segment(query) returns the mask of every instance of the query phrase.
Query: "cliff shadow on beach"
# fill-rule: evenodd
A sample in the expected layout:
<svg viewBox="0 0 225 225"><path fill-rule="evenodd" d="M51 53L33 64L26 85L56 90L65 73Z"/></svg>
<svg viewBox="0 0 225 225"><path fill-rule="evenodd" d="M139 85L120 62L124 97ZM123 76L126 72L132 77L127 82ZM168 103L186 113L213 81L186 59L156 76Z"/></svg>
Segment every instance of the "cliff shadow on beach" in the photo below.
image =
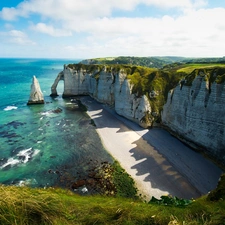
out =
<svg viewBox="0 0 225 225"><path fill-rule="evenodd" d="M136 178L145 176L143 182L148 184L153 189L161 190L162 192L166 192L174 196L185 198L195 198L207 193L215 187L222 172L219 168L199 154L186 146L163 129L156 128L156 129L147 130L142 128L130 121L116 114L113 109L98 102L89 97L85 97L81 100L88 108L88 112L98 129L103 132L103 136L107 138L107 142L110 142L110 137L106 137L111 135L111 142L121 142L119 143L110 143L111 149L118 147L122 149L118 154L116 159L120 162L122 167L130 166L131 167L126 169L131 171ZM132 132L136 135L135 139L131 139L128 135ZM119 150L117 149L111 154L115 157L114 153ZM126 150L127 145L133 146ZM111 133L107 128L112 129Z"/></svg>

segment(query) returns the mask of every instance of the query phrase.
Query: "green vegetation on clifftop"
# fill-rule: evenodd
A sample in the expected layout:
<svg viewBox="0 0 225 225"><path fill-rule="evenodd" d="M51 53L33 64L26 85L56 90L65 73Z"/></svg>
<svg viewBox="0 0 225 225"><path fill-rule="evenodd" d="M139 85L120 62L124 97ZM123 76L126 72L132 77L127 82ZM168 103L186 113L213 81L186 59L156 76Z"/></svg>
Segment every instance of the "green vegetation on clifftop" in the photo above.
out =
<svg viewBox="0 0 225 225"><path fill-rule="evenodd" d="M216 190L207 196L197 199L187 206L180 207L171 205L163 205L152 202L147 203L132 199L117 197L89 196L79 196L67 190L50 188L46 189L34 189L25 187L5 186L0 186L0 224L9 225L32 225L53 224L57 225L92 224L113 224L117 225L121 224L140 225L151 224L164 225L171 224L182 225L187 224L195 225L199 224L210 225L224 224L225 219L224 178L223 176Z"/></svg>
<svg viewBox="0 0 225 225"><path fill-rule="evenodd" d="M133 73L128 75L127 78L130 79L131 84L133 84L132 93L136 94L138 96L146 95L148 97L152 110L154 114L155 119L159 116L163 106L165 104L169 90L175 87L179 82L183 76L183 74L181 73L172 73L168 71L154 69L150 68L142 67L135 67L135 70L133 70Z"/></svg>
<svg viewBox="0 0 225 225"><path fill-rule="evenodd" d="M214 82L219 84L225 82L225 64L216 62L214 63L193 63L195 64L181 62L177 62L166 66L162 69L153 68L141 66L133 65L129 64L129 60L130 60L136 57L121 57L125 61L120 61L127 64L109 64L104 65L105 61L114 62L114 58L109 58L99 59L88 64L69 64L68 67L75 70L79 71L82 69L84 73L89 73L94 78L98 81L101 71L105 70L106 73L110 73L113 75L117 74L120 72L124 72L132 85L132 93L139 97L146 95L150 103L152 111L151 115L146 115L141 121L160 121L160 116L163 106L166 102L169 90L173 89L178 85L181 80L186 80L181 84L185 85L190 86L197 75L202 75L204 79L208 80L210 84ZM144 58L138 58L139 61ZM91 64L95 62L99 64Z"/></svg>
<svg viewBox="0 0 225 225"><path fill-rule="evenodd" d="M211 65L213 66L199 67L192 67L195 68L192 72L185 76L185 81L184 85L191 86L193 81L198 75L202 77L205 81L208 81L211 85L214 81L215 82L218 84L220 84L224 82L225 80L225 65L215 66Z"/></svg>
<svg viewBox="0 0 225 225"><path fill-rule="evenodd" d="M125 56L121 56L119 57L114 57L96 58L83 60L79 63L84 64L90 64L88 65L95 64L115 65L117 64L130 65L130 66L134 65L137 66L141 66L153 68L161 68L165 65L169 63L171 63L177 60L182 60L185 58L179 57L143 57Z"/></svg>

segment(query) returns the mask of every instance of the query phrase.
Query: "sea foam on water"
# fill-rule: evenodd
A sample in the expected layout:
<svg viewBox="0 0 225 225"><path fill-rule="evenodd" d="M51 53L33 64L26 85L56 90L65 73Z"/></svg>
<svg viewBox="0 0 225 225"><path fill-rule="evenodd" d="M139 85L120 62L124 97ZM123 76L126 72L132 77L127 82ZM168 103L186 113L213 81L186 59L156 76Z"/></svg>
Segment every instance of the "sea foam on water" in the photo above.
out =
<svg viewBox="0 0 225 225"><path fill-rule="evenodd" d="M7 106L5 109L4 107L4 111L16 110L18 107L14 106Z"/></svg>

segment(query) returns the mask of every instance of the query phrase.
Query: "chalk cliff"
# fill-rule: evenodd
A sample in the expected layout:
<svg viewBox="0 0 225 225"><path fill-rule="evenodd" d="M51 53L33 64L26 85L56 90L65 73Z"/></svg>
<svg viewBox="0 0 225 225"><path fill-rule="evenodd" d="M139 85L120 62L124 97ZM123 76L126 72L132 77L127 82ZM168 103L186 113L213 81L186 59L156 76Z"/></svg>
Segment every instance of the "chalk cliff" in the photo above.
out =
<svg viewBox="0 0 225 225"><path fill-rule="evenodd" d="M80 66L64 65L63 71L59 73L52 87L52 91L51 96L57 96L57 85L60 80L64 80L64 88L63 97L67 97L79 95L89 95L97 100L97 101L111 105L115 106L115 110L118 114L123 116L138 123L143 127L148 127L152 125L152 121L147 118L151 113L151 108L150 104L146 95L138 96L132 93L132 85L127 77L126 73L123 69L116 71L112 68L103 66L99 67L93 67L93 69L88 71L82 68L77 68Z"/></svg>
<svg viewBox="0 0 225 225"><path fill-rule="evenodd" d="M112 105L117 113L137 123L144 128L152 126L155 121L161 118L161 124L174 134L185 142L197 149L203 151L218 161L225 165L225 119L224 115L225 109L225 69L221 68L214 68L202 70L196 70L187 76L176 86L178 81L181 79L181 75L171 72L157 70L153 71L137 67L123 66L114 67L101 65L88 65L71 64L65 65L63 71L59 73L52 87L52 96L57 96L57 85L60 80L64 80L64 88L63 97L69 97L79 95L89 95L100 102ZM171 90L172 86L176 88ZM168 99L165 98L168 93ZM140 71L144 71L141 75Z"/></svg>
<svg viewBox="0 0 225 225"><path fill-rule="evenodd" d="M36 77L34 75L33 78L31 86L30 97L27 104L29 105L32 104L44 104L44 99L43 94L40 87L39 83Z"/></svg>
<svg viewBox="0 0 225 225"><path fill-rule="evenodd" d="M220 81L224 76L223 71L216 70L206 71L196 70L184 80L174 89L169 92L166 104L165 104L161 115L162 123L177 136L178 136L184 141L196 148L200 150L201 148L206 153L225 165L225 119L224 115L225 109L225 83Z"/></svg>

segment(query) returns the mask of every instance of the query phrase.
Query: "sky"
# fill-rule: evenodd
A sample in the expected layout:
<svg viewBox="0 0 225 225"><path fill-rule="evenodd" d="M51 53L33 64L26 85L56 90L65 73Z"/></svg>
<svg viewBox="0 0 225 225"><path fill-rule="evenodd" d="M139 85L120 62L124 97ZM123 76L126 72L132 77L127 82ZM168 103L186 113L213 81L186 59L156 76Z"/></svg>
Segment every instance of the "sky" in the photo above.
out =
<svg viewBox="0 0 225 225"><path fill-rule="evenodd" d="M131 56L172 56L195 57L225 57L225 0L23 0L0 0L0 57L21 58L59 58L82 59L102 57Z"/></svg>

